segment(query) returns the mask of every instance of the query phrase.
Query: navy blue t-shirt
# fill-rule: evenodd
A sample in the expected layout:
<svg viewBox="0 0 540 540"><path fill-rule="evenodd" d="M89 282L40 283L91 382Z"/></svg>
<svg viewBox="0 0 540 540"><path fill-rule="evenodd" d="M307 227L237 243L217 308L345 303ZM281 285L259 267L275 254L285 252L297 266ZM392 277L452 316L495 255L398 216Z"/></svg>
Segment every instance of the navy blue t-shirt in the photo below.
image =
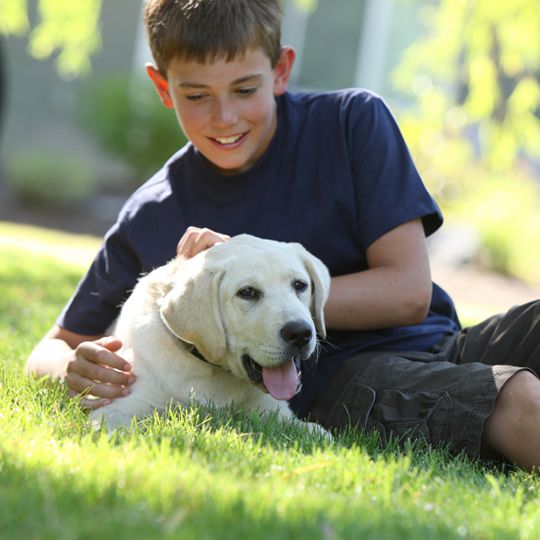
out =
<svg viewBox="0 0 540 540"><path fill-rule="evenodd" d="M334 277L367 269L366 250L377 239L395 227L412 219L421 218L427 236L442 225L442 215L421 181L395 120L379 97L365 90L345 90L334 92L283 95L277 98L278 112L277 130L266 152L248 171L230 176L222 175L189 143L170 159L156 175L136 191L126 203L116 223L107 233L101 250L58 320L59 325L71 331L84 334L102 334L118 315L119 307L133 288L140 274L148 272L174 258L178 241L189 226L207 227L232 236L242 233L283 241L298 241L326 264ZM459 325L452 301L442 289L434 284L430 313L422 324L374 331L337 331L330 329L317 361L303 368L303 389L289 404L301 418L307 413L313 400L345 358L360 350L427 350L445 336L459 330Z"/></svg>

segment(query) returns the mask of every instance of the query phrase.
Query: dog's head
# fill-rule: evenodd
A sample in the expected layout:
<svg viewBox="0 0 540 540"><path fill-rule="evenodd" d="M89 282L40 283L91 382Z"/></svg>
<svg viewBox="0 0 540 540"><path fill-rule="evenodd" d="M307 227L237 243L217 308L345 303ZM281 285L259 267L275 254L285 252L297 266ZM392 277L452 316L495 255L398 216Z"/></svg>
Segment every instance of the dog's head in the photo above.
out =
<svg viewBox="0 0 540 540"><path fill-rule="evenodd" d="M325 337L323 309L328 296L330 281L329 273L323 263L298 244L264 240L247 235L241 235L210 249L179 265L173 286L161 305L161 317L171 332L184 341L193 344L208 361L229 370L237 377L256 383L278 399L289 399L296 393L299 382L297 367L298 361L307 359L315 350L317 339L316 334Z"/></svg>

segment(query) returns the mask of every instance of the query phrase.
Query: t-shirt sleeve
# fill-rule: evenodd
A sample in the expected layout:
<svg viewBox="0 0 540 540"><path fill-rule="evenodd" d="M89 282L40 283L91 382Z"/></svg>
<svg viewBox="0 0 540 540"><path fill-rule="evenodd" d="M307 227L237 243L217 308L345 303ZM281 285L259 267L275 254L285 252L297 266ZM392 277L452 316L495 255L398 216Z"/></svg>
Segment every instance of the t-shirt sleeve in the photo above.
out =
<svg viewBox="0 0 540 540"><path fill-rule="evenodd" d="M61 327L80 334L96 335L104 333L118 315L121 306L134 287L141 271L141 266L135 253L122 231L121 227L117 224L107 233L103 245L86 274L79 283L75 292L57 319L57 324Z"/></svg>
<svg viewBox="0 0 540 540"><path fill-rule="evenodd" d="M357 194L358 228L363 245L365 249L380 237L394 228L410 220L421 218L426 236L430 235L440 227L443 219L439 208L425 187L412 160L410 153L394 118L381 98L370 94L351 107L350 138L353 174L357 181Z"/></svg>

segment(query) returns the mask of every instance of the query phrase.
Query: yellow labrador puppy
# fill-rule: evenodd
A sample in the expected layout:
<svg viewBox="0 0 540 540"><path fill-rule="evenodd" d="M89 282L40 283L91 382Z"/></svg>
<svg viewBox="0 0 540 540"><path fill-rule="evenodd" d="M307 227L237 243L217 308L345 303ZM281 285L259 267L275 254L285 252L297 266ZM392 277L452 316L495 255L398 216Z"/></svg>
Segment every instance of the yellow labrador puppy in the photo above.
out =
<svg viewBox="0 0 540 540"><path fill-rule="evenodd" d="M104 421L109 428L129 425L133 417L141 418L172 403L189 404L192 400L221 406L229 404L264 411L276 410L285 417L294 418L287 403L300 388L299 363L314 354L318 335L325 337L323 310L329 291L330 277L324 264L298 244L265 240L247 235L240 235L186 260L175 259L141 278L123 307L111 333L123 341L123 347L119 354L132 363L136 380L129 395L90 413L94 423Z"/></svg>

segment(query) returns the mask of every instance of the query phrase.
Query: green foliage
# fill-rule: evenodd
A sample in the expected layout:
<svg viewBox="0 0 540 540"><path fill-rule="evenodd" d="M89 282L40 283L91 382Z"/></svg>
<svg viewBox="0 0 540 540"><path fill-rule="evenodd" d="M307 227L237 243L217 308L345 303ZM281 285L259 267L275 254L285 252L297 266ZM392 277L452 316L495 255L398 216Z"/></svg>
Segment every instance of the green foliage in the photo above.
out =
<svg viewBox="0 0 540 540"><path fill-rule="evenodd" d="M421 4L420 15L427 31L405 51L401 62L393 75L396 86L415 96L416 106L400 115L400 124L422 175L430 190L450 217L455 217L478 232L482 242L479 258L489 268L524 279L536 285L540 284L540 273L536 269L540 259L538 211L540 196L531 162L540 156L540 48L530 45L540 41L540 14L536 0L521 0L499 3L488 0L438 0Z"/></svg>
<svg viewBox="0 0 540 540"><path fill-rule="evenodd" d="M43 205L55 208L69 208L86 200L97 191L97 179L87 159L67 154L57 154L49 152L23 151L10 160L8 173L5 179L6 183L14 194L24 203L36 205Z"/></svg>
<svg viewBox="0 0 540 540"><path fill-rule="evenodd" d="M117 75L106 78L96 78L87 85L81 99L80 108L82 125L97 141L103 149L131 166L134 186L138 184L159 169L167 159L187 141L180 129L173 110L164 108L149 80L125 75Z"/></svg>
<svg viewBox="0 0 540 540"><path fill-rule="evenodd" d="M397 86L416 95L420 108L409 116L409 122L422 126L421 133L414 133L413 141L424 149L432 160L438 162L444 157L448 145L455 144L461 145L468 140L471 146L465 160L477 154L488 168L502 171L512 169L522 152L530 156L540 156L540 120L538 114L540 107L540 48L530 45L540 41L540 19L537 2L533 0L494 3L490 0L442 0L426 3L420 10L427 32L406 51L393 79ZM429 144L425 139L431 139L433 130L440 135L436 138L440 144Z"/></svg>
<svg viewBox="0 0 540 540"><path fill-rule="evenodd" d="M538 264L540 260L540 215L538 208L540 197L540 184L526 175L519 176L519 173L512 177L505 175L482 176L482 170L468 170L467 198L448 208L448 216L462 223L467 223L478 232L482 244L477 262L486 267L508 275L516 276L533 285L540 288L540 268Z"/></svg>
<svg viewBox="0 0 540 540"><path fill-rule="evenodd" d="M27 15L27 5L26 0L0 0L0 12L1 16L0 21L0 32L8 34L21 34L27 31L29 27L29 23Z"/></svg>
<svg viewBox="0 0 540 540"><path fill-rule="evenodd" d="M90 60L91 55L98 51L101 45L99 22L102 0L77 0L76 2L64 0L38 0L37 7L40 21L31 29L29 37L29 51L32 56L41 59L50 57L54 52L58 51L56 62L59 73L65 76L79 75L88 73L91 67ZM28 8L26 0L0 0L0 31L6 33L13 33L24 34L30 30L29 18L27 14Z"/></svg>
<svg viewBox="0 0 540 540"><path fill-rule="evenodd" d="M70 294L82 270L50 256L38 256L22 247L4 247L1 239L15 236L24 244L20 229L0 229L0 501L0 528L3 538L78 539L110 538L157 539L243 538L317 540L366 538L392 540L438 539L535 540L540 529L540 480L537 474L493 468L421 444L391 445L381 449L377 441L354 430L338 434L333 442L323 441L303 429L273 417L210 407L173 408L113 434L93 430L82 413L60 385L24 378L22 371L24 360ZM67 237L46 235L46 247L52 255L62 251ZM34 241L38 236L33 234L25 240ZM68 245L78 245L76 236Z"/></svg>
<svg viewBox="0 0 540 540"><path fill-rule="evenodd" d="M318 3L318 0L294 0L294 4L300 9L305 11L309 13L313 12L317 7Z"/></svg>
<svg viewBox="0 0 540 540"><path fill-rule="evenodd" d="M88 73L91 68L90 57L101 48L100 20L102 0L36 0L40 21L32 28L29 20L27 0L0 0L0 33L23 35L30 31L29 40L29 51L32 56L41 59L49 58L54 52L58 51L56 64L59 73L64 76L80 76ZM312 11L317 6L317 0L293 0L301 10Z"/></svg>

